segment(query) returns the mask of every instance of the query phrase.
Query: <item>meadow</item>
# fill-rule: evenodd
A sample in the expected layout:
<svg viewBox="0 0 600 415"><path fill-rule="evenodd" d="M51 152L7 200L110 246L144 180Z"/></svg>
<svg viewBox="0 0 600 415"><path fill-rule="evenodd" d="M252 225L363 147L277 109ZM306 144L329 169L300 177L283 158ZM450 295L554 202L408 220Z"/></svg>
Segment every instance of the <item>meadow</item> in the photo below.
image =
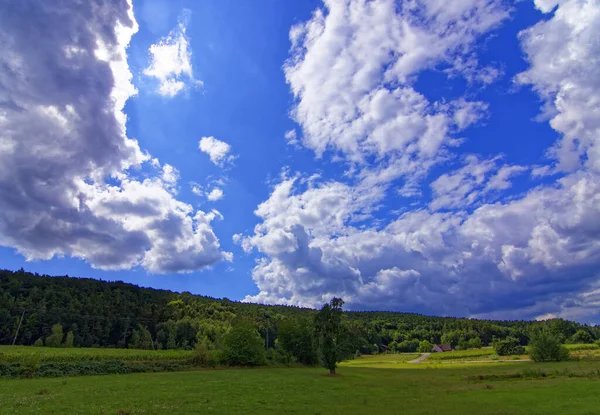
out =
<svg viewBox="0 0 600 415"><path fill-rule="evenodd" d="M328 376L325 370L318 368L275 368L204 370L170 373L144 373L140 374L9 380L0 380L0 413L5 414L145 414L283 414L402 414L411 415L440 414L516 415L523 414L597 414L597 391L600 386L600 361L567 362L548 364L520 363L475 363L471 365L407 364L407 359L391 356L361 359L341 364L336 377Z"/></svg>

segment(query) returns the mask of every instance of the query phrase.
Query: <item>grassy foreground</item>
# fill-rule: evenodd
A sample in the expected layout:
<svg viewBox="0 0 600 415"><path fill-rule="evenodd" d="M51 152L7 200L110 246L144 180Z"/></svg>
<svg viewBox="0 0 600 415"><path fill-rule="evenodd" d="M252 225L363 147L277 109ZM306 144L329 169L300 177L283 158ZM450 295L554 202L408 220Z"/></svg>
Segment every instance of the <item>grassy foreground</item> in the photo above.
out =
<svg viewBox="0 0 600 415"><path fill-rule="evenodd" d="M340 376L328 377L323 369L245 369L211 370L170 373L153 373L44 379L0 380L0 414L7 414L233 414L409 414L475 414L479 415L558 414L598 414L597 392L600 387L600 362L569 362L549 364L507 363L460 365L408 365L403 359L389 362L389 368L382 368L382 362L364 360L364 367L355 361L339 368ZM515 374L525 374L518 379Z"/></svg>

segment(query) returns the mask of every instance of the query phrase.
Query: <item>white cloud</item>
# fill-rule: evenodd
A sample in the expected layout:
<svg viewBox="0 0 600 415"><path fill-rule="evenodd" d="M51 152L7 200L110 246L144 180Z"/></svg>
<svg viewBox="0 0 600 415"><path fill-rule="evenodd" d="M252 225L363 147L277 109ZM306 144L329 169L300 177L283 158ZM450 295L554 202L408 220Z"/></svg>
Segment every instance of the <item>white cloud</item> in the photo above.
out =
<svg viewBox="0 0 600 415"><path fill-rule="evenodd" d="M161 178L164 185L170 189L174 193L176 193L176 186L178 181L180 177L179 171L175 168L169 164L165 164L162 169L162 174Z"/></svg>
<svg viewBox="0 0 600 415"><path fill-rule="evenodd" d="M213 137L202 137L199 143L199 149L208 155L212 163L218 166L223 167L231 163L235 160L236 156L230 154L231 150L231 146L227 143L223 141L217 139Z"/></svg>
<svg viewBox="0 0 600 415"><path fill-rule="evenodd" d="M510 15L503 2L494 0L469 0L453 2L430 1L403 2L400 6L393 0L358 1L341 1L327 0L323 9L316 10L311 19L292 28L289 35L292 42L291 56L284 67L286 78L297 101L291 113L303 130L302 143L321 157L328 149L361 166L355 171L360 172L368 160L374 157L390 167L385 173L388 181L400 177L414 181L423 176L432 165L442 159L447 148L459 144L450 136L481 118L482 104L469 104L464 98L455 103L431 103L412 87L416 74L422 70L443 63L454 62L479 35L493 29ZM407 193L414 191L413 183L405 187ZM381 171L370 172L379 176Z"/></svg>
<svg viewBox="0 0 600 415"><path fill-rule="evenodd" d="M202 196L204 193L199 185L195 184L194 183L191 187L192 192L196 195L198 196Z"/></svg>
<svg viewBox="0 0 600 415"><path fill-rule="evenodd" d="M484 196L490 192L509 189L512 185L509 178L528 170L524 166L509 165L499 166L500 157L488 160L481 160L475 155L465 156L465 166L457 170L443 174L430 184L433 194L433 199L429 206L433 210L462 208L470 206L476 203L481 203Z"/></svg>
<svg viewBox="0 0 600 415"><path fill-rule="evenodd" d="M452 102L429 103L410 83L418 72L441 63L477 68L470 46L478 35L497 25L508 13L501 2L448 1L406 2L398 8L393 1L330 1L306 23L297 25L289 32L293 47L285 71L297 102L292 114L303 130L302 143L320 156L329 149L352 163L346 182L312 180L310 186L297 176L284 175L267 200L254 211L260 220L251 235L234 237L246 251L257 250L262 255L252 273L260 293L245 299L249 301L317 306L335 295L343 297L351 308L399 309L434 314L527 318L550 315L598 322L600 246L600 176L596 170L599 96L598 56L599 4L590 0L536 1L538 9L548 12L558 4L556 13L520 35L530 66L516 81L533 86L546 102L544 109L552 127L563 135L553 153L561 170L571 172L552 184L531 189L506 201L497 199L517 175L529 170L536 175L554 174L557 170L548 166L527 167L511 164L498 157L467 156L464 165L433 180L431 209L415 209L383 221L374 218L379 209L385 209L385 191L397 177L405 177L404 183L395 187L403 193L419 192L419 182L433 164L449 157L448 152L461 142L448 137L482 119L487 111L487 105L459 99Z"/></svg>
<svg viewBox="0 0 600 415"><path fill-rule="evenodd" d="M512 187L512 183L510 182L510 178L516 175L518 175L528 170L528 168L523 166L504 166L492 177L490 179L486 186L485 191L504 190L508 189Z"/></svg>
<svg viewBox="0 0 600 415"><path fill-rule="evenodd" d="M207 195L207 199L210 201L217 201L223 198L224 194L224 192L219 188L213 188Z"/></svg>
<svg viewBox="0 0 600 415"><path fill-rule="evenodd" d="M447 74L452 78L457 77L464 77L469 83L473 84L477 83L485 86L493 83L503 75L502 70L493 66L480 67L480 64L475 56L457 56L452 63L452 66L444 71Z"/></svg>
<svg viewBox="0 0 600 415"><path fill-rule="evenodd" d="M94 0L68 9L50 2L27 10L10 3L0 5L0 14L7 17L0 28L0 41L4 46L0 54L0 86L2 105L0 120L1 140L4 144L0 153L0 245L14 248L29 260L68 256L80 258L99 269L127 269L140 266L153 273L193 271L231 257L230 253L220 251L219 243L210 225L212 217L175 198L179 173L167 163L161 168L160 162L142 151L136 141L126 136L125 100L136 93L127 64L126 48L137 27L130 2ZM135 178L136 168L146 163L152 172L152 176L142 181Z"/></svg>
<svg viewBox="0 0 600 415"><path fill-rule="evenodd" d="M557 167L563 171L573 171L584 165L600 172L600 118L598 114L599 105L597 99L600 86L600 5L597 1L587 0L536 0L537 7L546 13L559 5L551 18L541 21L532 27L520 33L521 42L530 66L528 70L518 75L516 80L519 84L530 85L545 101L545 115L550 121L550 125L563 136L552 149L551 154L558 162Z"/></svg>
<svg viewBox="0 0 600 415"><path fill-rule="evenodd" d="M297 134L295 129L291 129L293 130L286 131L284 137L288 145L294 146L295 147L299 146L300 142L297 137Z"/></svg>
<svg viewBox="0 0 600 415"><path fill-rule="evenodd" d="M150 58L150 66L144 70L144 74L149 77L155 77L159 82L158 93L166 97L173 97L183 90L188 86L202 86L202 81L195 80L193 74L191 60L191 49L189 43L189 39L186 35L187 23L190 13L187 9L183 14L178 26L174 29L165 37L161 39L155 44L151 45L149 50Z"/></svg>
<svg viewBox="0 0 600 415"><path fill-rule="evenodd" d="M597 175L577 174L562 179L559 187L540 188L515 201L482 206L469 215L462 211L451 213L431 213L421 210L406 213L381 229L370 227L363 229L349 224L349 219L363 207L356 203L357 195L343 197L336 193L341 184L327 183L318 188L296 193L289 179L276 186L270 198L257 209L256 213L262 220L252 236L241 241L249 249L255 248L267 255L254 269L253 276L260 290L258 296L249 296L247 300L315 306L333 295L342 295L353 308L372 307L421 311L433 313L472 315L514 308L524 310L537 304L536 314L542 305L546 312L560 310L562 302L544 303L549 296L568 298L579 295L580 290L597 278L600 253L600 226L589 227L591 223L600 223L600 182Z"/></svg>

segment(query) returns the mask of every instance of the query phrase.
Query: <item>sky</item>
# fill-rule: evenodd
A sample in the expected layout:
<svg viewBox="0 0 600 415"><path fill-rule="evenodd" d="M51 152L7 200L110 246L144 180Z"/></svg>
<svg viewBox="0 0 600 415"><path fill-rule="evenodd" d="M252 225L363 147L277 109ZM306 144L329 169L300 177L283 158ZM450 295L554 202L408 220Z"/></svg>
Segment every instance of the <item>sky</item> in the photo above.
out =
<svg viewBox="0 0 600 415"><path fill-rule="evenodd" d="M543 319L557 317L600 324L600 0L252 0L104 0L74 1L11 0L0 3L0 216L0 267L48 274L96 278L252 302L317 307L335 296L344 298L347 309L404 311L436 315L502 319Z"/></svg>

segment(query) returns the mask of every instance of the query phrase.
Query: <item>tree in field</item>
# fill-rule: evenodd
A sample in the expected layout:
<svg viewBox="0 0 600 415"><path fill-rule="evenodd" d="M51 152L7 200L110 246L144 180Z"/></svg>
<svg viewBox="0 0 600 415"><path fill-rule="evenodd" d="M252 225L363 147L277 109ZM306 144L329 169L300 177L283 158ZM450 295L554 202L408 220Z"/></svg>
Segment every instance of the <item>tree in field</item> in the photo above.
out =
<svg viewBox="0 0 600 415"><path fill-rule="evenodd" d="M467 343L469 349L470 348L474 349L478 349L482 348L482 343L480 338L479 337L475 337L470 339L469 339Z"/></svg>
<svg viewBox="0 0 600 415"><path fill-rule="evenodd" d="M63 339L63 329L61 324L54 324L51 329L52 334L46 338L45 343L47 347L60 347L62 343Z"/></svg>
<svg viewBox="0 0 600 415"><path fill-rule="evenodd" d="M524 347L520 345L518 339L512 337L508 337L504 340L495 339L493 343L496 353L500 356L520 355L524 353Z"/></svg>
<svg viewBox="0 0 600 415"><path fill-rule="evenodd" d="M298 362L307 365L314 365L319 362L313 334L313 329L310 320L303 319L299 319L294 321L284 321L279 325L277 343L285 351L295 357Z"/></svg>
<svg viewBox="0 0 600 415"><path fill-rule="evenodd" d="M65 340L63 344L63 347L68 348L72 348L74 343L74 335L72 331L69 331L66 336Z"/></svg>
<svg viewBox="0 0 600 415"><path fill-rule="evenodd" d="M532 360L536 362L555 361L569 360L569 352L560 342L558 337L549 330L545 328L532 333L529 345L529 354Z"/></svg>
<svg viewBox="0 0 600 415"><path fill-rule="evenodd" d="M266 354L262 338L257 331L255 327L245 322L242 322L235 325L223 338L223 348L221 356L222 361L227 364L233 366L258 366L266 363Z"/></svg>
<svg viewBox="0 0 600 415"><path fill-rule="evenodd" d="M153 348L153 343L152 339L151 334L144 326L138 324L138 329L134 330L131 338L129 342L129 348L135 349L139 349L148 350Z"/></svg>
<svg viewBox="0 0 600 415"><path fill-rule="evenodd" d="M432 343L427 340L424 340L420 342L418 348L418 352L423 353L427 353L432 352L432 350L434 346Z"/></svg>
<svg viewBox="0 0 600 415"><path fill-rule="evenodd" d="M323 366L329 370L331 375L336 373L337 362L341 361L340 344L340 337L342 322L342 308L344 301L339 298L333 298L330 303L324 305L315 317L315 332L320 356Z"/></svg>
<svg viewBox="0 0 600 415"><path fill-rule="evenodd" d="M587 331L580 329L569 339L569 343L574 344L586 344L593 343L593 338Z"/></svg>
<svg viewBox="0 0 600 415"><path fill-rule="evenodd" d="M35 341L34 346L37 347L43 347L44 345L43 340L40 338L39 338Z"/></svg>

